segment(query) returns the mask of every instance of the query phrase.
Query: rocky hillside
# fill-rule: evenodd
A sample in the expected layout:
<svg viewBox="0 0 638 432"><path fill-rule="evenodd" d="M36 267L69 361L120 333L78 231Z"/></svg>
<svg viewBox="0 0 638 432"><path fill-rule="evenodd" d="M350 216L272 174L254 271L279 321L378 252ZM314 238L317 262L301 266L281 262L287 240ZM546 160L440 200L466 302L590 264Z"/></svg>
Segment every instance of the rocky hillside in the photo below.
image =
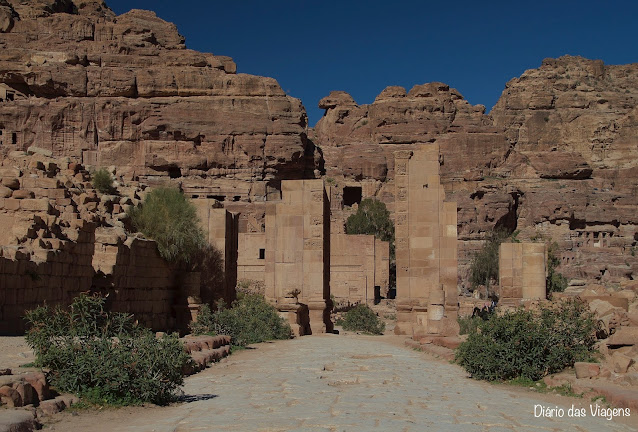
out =
<svg viewBox="0 0 638 432"><path fill-rule="evenodd" d="M314 149L306 138L307 116L300 101L286 95L274 79L236 73L236 67L231 58L186 49L184 39L173 24L163 21L150 11L136 10L117 16L101 1L42 0L36 1L0 0L0 126L2 149L25 150L32 146L49 150L54 157L69 156L84 164L118 167L118 173L129 179L156 180L180 178L193 195L231 196L243 200L265 196L265 182L314 174ZM222 178L242 181L236 185L227 182L215 188L200 179Z"/></svg>
<svg viewBox="0 0 638 432"><path fill-rule="evenodd" d="M455 90L442 83L419 85L408 91L400 87L387 87L371 105L359 105L345 92L333 92L318 104L327 111L315 128L314 140L323 149L327 175L346 187L362 184L363 196L376 196L393 206L393 152L420 143L439 142L441 150L441 174L448 198L458 202L462 270L466 270L471 252L477 248L484 233L498 226L521 231L520 238L543 237L559 242L562 253L562 270L569 278L619 282L633 278L638 266L635 256L638 218L633 211L636 207L638 118L638 65L606 66L602 62L567 56L557 59L546 59L539 69L526 71L521 77L508 82L500 100L488 116L482 105L472 106Z"/></svg>

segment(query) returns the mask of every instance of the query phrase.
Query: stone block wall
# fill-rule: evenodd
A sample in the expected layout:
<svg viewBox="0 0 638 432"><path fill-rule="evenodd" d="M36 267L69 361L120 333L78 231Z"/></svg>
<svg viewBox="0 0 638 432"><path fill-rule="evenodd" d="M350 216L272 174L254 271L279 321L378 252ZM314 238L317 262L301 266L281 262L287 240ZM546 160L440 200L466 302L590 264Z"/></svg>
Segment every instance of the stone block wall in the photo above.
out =
<svg viewBox="0 0 638 432"><path fill-rule="evenodd" d="M245 280L250 281L265 282L265 275L266 233L240 233L238 236L237 281Z"/></svg>
<svg viewBox="0 0 638 432"><path fill-rule="evenodd" d="M321 333L332 330L332 324L329 317L330 291L330 235L329 202L322 180L292 180L282 182L282 193L281 200L268 202L266 208L266 226L265 277L266 296L283 314L287 315L295 331L300 334L313 333ZM299 313L307 306L309 317L309 324L306 329L302 324L303 320Z"/></svg>
<svg viewBox="0 0 638 432"><path fill-rule="evenodd" d="M499 273L500 295L502 300L521 300L542 299L546 298L546 275L547 249L545 243L501 243L499 253Z"/></svg>
<svg viewBox="0 0 638 432"><path fill-rule="evenodd" d="M179 293L178 272L161 257L154 241L133 237L127 237L124 232L111 228L97 228L95 238L95 248L93 256L93 268L95 272L92 283L91 290L107 294L107 303L113 311L131 313L143 325L157 331L176 328L180 324L174 307L186 302Z"/></svg>
<svg viewBox="0 0 638 432"><path fill-rule="evenodd" d="M389 243L378 240L372 235L359 235L331 234L331 256L330 260L331 266L330 271L331 295L340 301L346 301L350 303L366 303L373 302L375 298L375 287L379 286L379 295L387 296L389 277Z"/></svg>
<svg viewBox="0 0 638 432"><path fill-rule="evenodd" d="M183 277L160 257L155 242L128 235L124 229L127 208L139 201L138 188L120 186L121 195L97 194L89 181L89 174L81 165L39 154L35 148L33 155L15 151L0 163L0 224L0 335L23 334L25 326L24 312L46 303L50 305L67 305L81 292L96 292L108 294L107 303L113 310L132 313L140 323L156 330L172 330L184 324L180 322L178 310L183 303L189 313L189 301L196 300L199 295L199 278ZM181 314L184 321L189 319L188 314Z"/></svg>
<svg viewBox="0 0 638 432"><path fill-rule="evenodd" d="M458 308L457 293L457 210L455 202L445 202L445 192L440 183L439 170L440 162L438 144L421 145L418 150L395 152L395 179L396 187L395 220L397 279L397 320L396 333L417 336L428 334L439 334L454 333Z"/></svg>

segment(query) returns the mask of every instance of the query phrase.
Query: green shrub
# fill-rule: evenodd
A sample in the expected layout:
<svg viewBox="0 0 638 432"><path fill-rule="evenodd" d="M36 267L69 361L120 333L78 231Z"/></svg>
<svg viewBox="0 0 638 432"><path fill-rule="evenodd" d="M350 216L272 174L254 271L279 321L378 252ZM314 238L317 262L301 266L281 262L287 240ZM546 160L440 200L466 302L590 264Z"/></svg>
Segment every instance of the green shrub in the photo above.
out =
<svg viewBox="0 0 638 432"><path fill-rule="evenodd" d="M460 328L459 333L460 335L469 334L476 331L476 329L482 319L479 317L465 316L467 317L458 317L457 320Z"/></svg>
<svg viewBox="0 0 638 432"><path fill-rule="evenodd" d="M200 225L195 207L179 190L170 188L158 188L147 194L141 206L130 210L129 214L136 229L157 242L160 255L168 261L177 263L192 264L201 253L206 244L206 240Z"/></svg>
<svg viewBox="0 0 638 432"><path fill-rule="evenodd" d="M112 193L114 191L113 184L113 180L110 173L106 169L102 168L93 174L92 183L94 188L100 192L106 194Z"/></svg>
<svg viewBox="0 0 638 432"><path fill-rule="evenodd" d="M486 321L480 320L476 328L470 330L468 339L459 346L456 353L456 362L466 369L474 378L489 380L508 380L516 378L527 378L535 381L548 374L555 373L573 365L577 361L586 361L592 357L599 324L585 302L575 299L541 307L535 311L522 309L499 316L494 316Z"/></svg>
<svg viewBox="0 0 638 432"><path fill-rule="evenodd" d="M276 309L265 300L263 296L256 294L245 294L233 302L231 308L221 308L213 313L207 305L202 306L196 323L191 324L191 331L195 334L225 334L231 336L233 345L240 346L272 340L281 339L289 339L291 335L290 325L279 315Z"/></svg>
<svg viewBox="0 0 638 432"><path fill-rule="evenodd" d="M106 312L104 308L104 298L82 294L76 298L68 309L50 308L46 305L27 312L26 319L31 326L25 338L36 354L36 365L50 370L48 375L53 385L60 391L76 393L93 403L123 405L139 403L147 401L162 404L172 400L174 392L183 382L181 370L188 358L177 336L167 335L159 339L149 330L134 324L133 317L127 314Z"/></svg>
<svg viewBox="0 0 638 432"><path fill-rule="evenodd" d="M351 331L359 331L368 334L379 335L383 334L385 327L385 323L379 320L379 318L371 308L364 304L359 304L345 313L341 324L344 330Z"/></svg>

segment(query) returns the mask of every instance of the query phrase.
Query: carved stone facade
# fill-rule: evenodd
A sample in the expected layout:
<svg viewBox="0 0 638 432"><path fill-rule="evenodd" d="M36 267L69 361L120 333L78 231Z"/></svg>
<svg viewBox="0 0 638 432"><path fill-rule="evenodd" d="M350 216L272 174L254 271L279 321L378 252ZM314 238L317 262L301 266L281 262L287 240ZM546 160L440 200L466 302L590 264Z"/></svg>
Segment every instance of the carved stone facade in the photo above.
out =
<svg viewBox="0 0 638 432"><path fill-rule="evenodd" d="M265 283L267 297L289 320L296 334L322 333L332 331L332 324L329 317L330 307L330 233L329 202L322 180L297 180L293 181L282 181L282 194L280 202L267 202L266 213ZM303 317L307 312L308 318Z"/></svg>
<svg viewBox="0 0 638 432"><path fill-rule="evenodd" d="M439 170L440 161L438 144L420 146L419 150L395 152L395 179L396 185L395 222L397 277L397 323L394 333L411 335L415 337L427 335L447 335L456 333L456 318L458 311L457 288L457 207L455 202L445 202L445 193L440 183Z"/></svg>

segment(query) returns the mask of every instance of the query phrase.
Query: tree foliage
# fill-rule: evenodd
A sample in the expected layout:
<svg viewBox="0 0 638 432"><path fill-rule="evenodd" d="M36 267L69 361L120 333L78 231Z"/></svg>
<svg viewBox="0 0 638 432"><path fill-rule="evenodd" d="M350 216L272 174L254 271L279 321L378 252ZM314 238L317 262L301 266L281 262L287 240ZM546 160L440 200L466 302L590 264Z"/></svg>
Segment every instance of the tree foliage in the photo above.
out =
<svg viewBox="0 0 638 432"><path fill-rule="evenodd" d="M131 315L122 313L110 313L105 310L105 298L83 294L75 298L69 309L51 308L45 305L27 312L25 317L30 326L25 339L35 352L37 365L49 369L48 377L57 390L79 394L95 404L128 404L144 402L166 403L172 400L174 392L183 383L182 368L188 358L178 337L170 334L158 339L150 330L135 324Z"/></svg>
<svg viewBox="0 0 638 432"><path fill-rule="evenodd" d="M509 233L502 229L496 229L489 233L481 250L476 253L472 259L470 269L470 282L474 288L484 284L489 296L489 290L492 280L498 281L499 271L499 252L500 244L510 237Z"/></svg>
<svg viewBox="0 0 638 432"><path fill-rule="evenodd" d="M345 230L346 234L362 234L373 235L380 240L389 242L390 256L390 287L394 287L396 283L395 239L395 230L394 225L386 206L383 202L374 199L368 198L361 201L356 212L347 218Z"/></svg>
<svg viewBox="0 0 638 432"><path fill-rule="evenodd" d="M566 277L557 271L557 267L560 265L560 261L558 247L559 249L558 243L554 242L550 242L548 245L547 266L548 272L546 282L547 293L550 294L554 292L564 292L568 285L568 281Z"/></svg>
<svg viewBox="0 0 638 432"><path fill-rule="evenodd" d="M193 264L207 243L199 221L195 207L179 190L171 188L157 188L147 194L141 206L131 209L129 214L136 229L157 242L160 255L169 262L188 264Z"/></svg>

